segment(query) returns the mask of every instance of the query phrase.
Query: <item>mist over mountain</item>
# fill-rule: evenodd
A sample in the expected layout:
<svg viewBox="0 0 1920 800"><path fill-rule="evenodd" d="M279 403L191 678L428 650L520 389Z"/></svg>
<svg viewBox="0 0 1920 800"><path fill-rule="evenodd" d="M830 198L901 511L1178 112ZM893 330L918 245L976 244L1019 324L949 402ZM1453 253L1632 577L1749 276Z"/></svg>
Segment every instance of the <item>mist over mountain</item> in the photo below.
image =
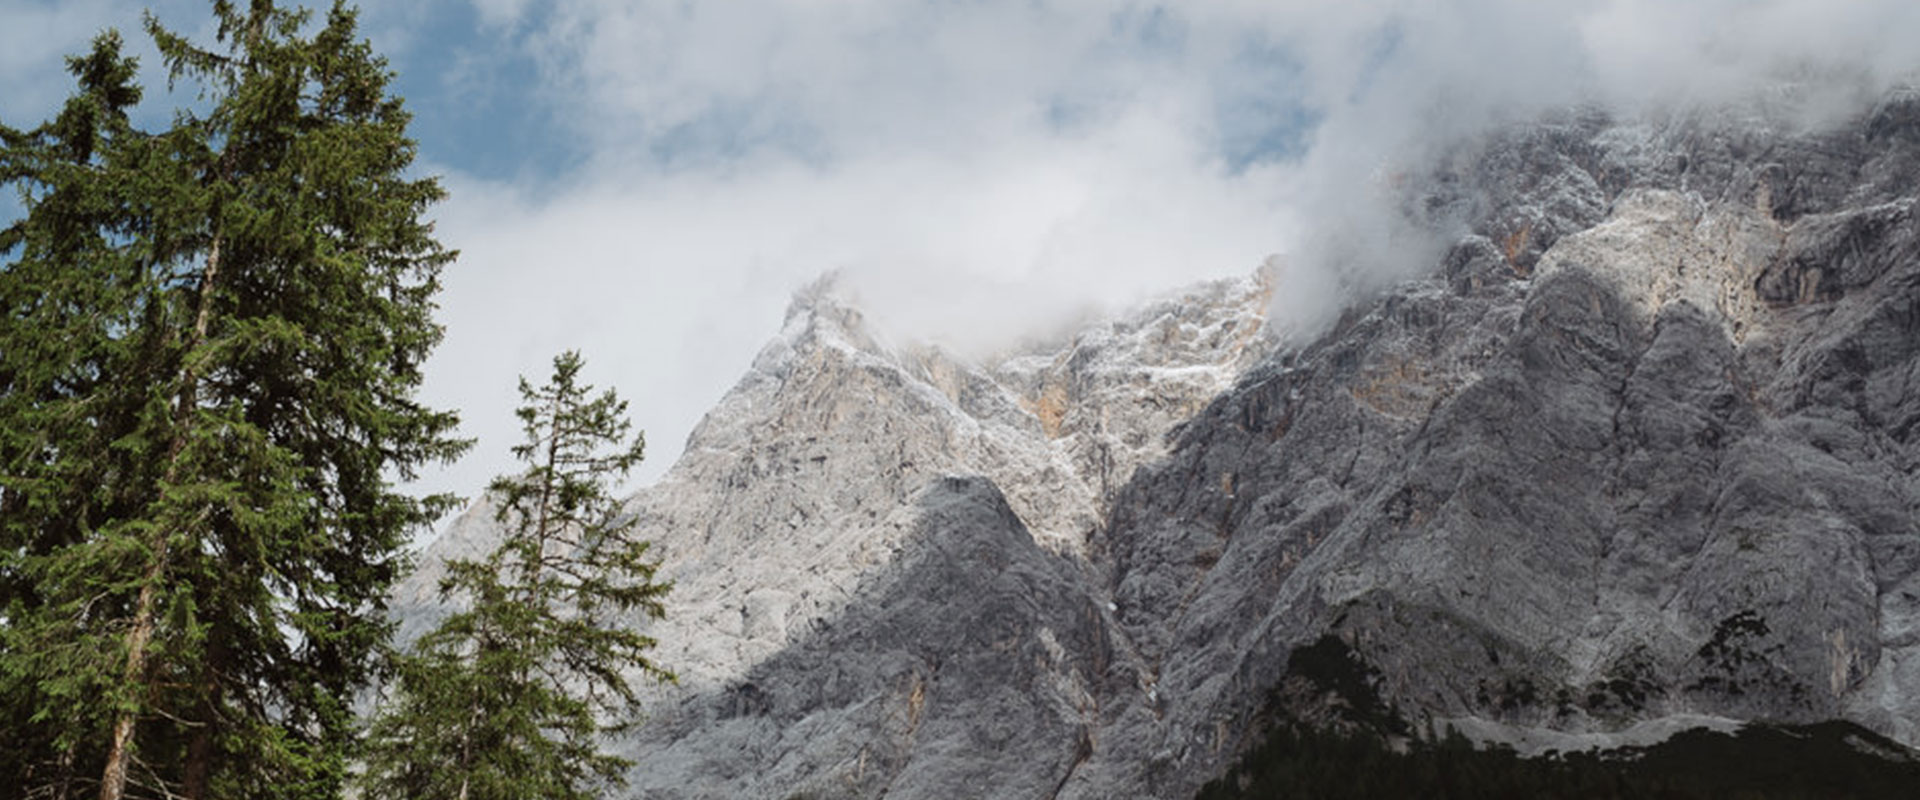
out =
<svg viewBox="0 0 1920 800"><path fill-rule="evenodd" d="M521 133L486 163L522 164L520 173L484 169L428 138L422 152L447 170L451 192L439 228L464 255L442 303L449 336L431 366L428 397L459 408L476 453L423 487L466 493L509 465L514 376L539 371L552 352L577 347L633 400L655 447L641 478L657 479L693 427L778 327L787 296L825 271L839 271L871 321L892 334L983 359L1034 332L1055 332L1088 313L1112 313L1183 284L1244 274L1277 253L1289 264L1269 318L1289 329L1317 332L1354 298L1423 272L1458 232L1436 240L1399 224L1392 179L1465 140L1552 109L1587 103L1627 114L1724 103L1791 83L1809 87L1797 119L1830 122L1861 112L1920 62L1920 9L1886 0L1712 0L1681 5L1633 0L1372 0L1347 3L1130 0L836 3L743 0L716 6L600 0L562 4L484 1L477 36L457 62L397 59L402 77L418 75L422 119L471 139L503 125ZM425 38L401 23L468 0L437 0L368 11L395 23L395 46ZM559 150L569 168L540 169Z"/></svg>
<svg viewBox="0 0 1920 800"><path fill-rule="evenodd" d="M675 581L658 660L684 677L652 700L650 721L625 741L635 797L1189 797L1277 729L1366 733L1403 741L1450 732L1527 755L1659 742L1679 730L1846 723L1902 764L1920 741L1920 467L1912 377L1920 372L1920 93L1893 88L1848 117L1811 124L1793 87L1747 102L1622 112L1573 105L1464 138L1380 179L1404 228L1437 245L1399 281L1382 280L1311 328L1276 329L1269 317L1289 285L1287 258L982 358L893 338L830 280L802 290L746 375L701 422L668 475L628 501ZM433 560L488 541L483 507L450 528L400 602L410 621L430 615Z"/></svg>

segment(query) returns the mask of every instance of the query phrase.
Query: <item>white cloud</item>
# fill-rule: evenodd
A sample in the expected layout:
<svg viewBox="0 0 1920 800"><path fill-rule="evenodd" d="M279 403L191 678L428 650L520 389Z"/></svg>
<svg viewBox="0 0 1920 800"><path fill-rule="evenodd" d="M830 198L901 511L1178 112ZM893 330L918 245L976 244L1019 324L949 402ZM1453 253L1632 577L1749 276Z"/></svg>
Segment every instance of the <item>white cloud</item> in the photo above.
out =
<svg viewBox="0 0 1920 800"><path fill-rule="evenodd" d="M1846 72L1870 91L1914 66L1915 12L1903 3L1720 0L1682 5L1638 0L1379 2L927 2L749 0L721 3L583 2L555 5L536 23L519 3L477 2L486 18L530 26L522 44L591 157L580 179L535 202L512 187L455 183L446 232L468 254L449 276L449 345L435 368L465 378L444 400L460 405L493 450L506 404L477 405L484 385L508 395L507 366L534 372L553 350L580 345L635 402L635 416L654 433L656 475L698 415L737 375L776 324L787 293L819 272L840 268L891 328L972 348L997 346L1090 304L1113 303L1204 277L1250 271L1269 253L1292 251L1275 316L1308 329L1337 310L1351 289L1425 269L1430 251L1381 210L1382 176L1417 160L1428 146L1546 106L1593 100L1625 105L1730 96L1786 75ZM1239 170L1227 142L1291 110L1313 124L1296 158L1270 157Z"/></svg>
<svg viewBox="0 0 1920 800"><path fill-rule="evenodd" d="M519 22L525 14L530 4L530 0L472 0L472 5L478 13L483 24L493 27L502 27L511 26Z"/></svg>
<svg viewBox="0 0 1920 800"><path fill-rule="evenodd" d="M1069 0L949 2L764 0L714 2L466 0L507 57L538 65L538 83L523 102L567 126L551 132L588 154L579 173L492 184L446 169L453 198L438 210L443 238L465 254L446 274L447 343L432 364L431 399L461 409L483 450L426 485L471 493L507 464L515 374L539 377L557 350L584 349L592 377L627 394L654 447L647 475L664 470L698 415L736 378L777 324L788 293L820 272L839 268L894 329L975 349L993 346L1090 304L1113 303L1204 277L1249 272L1269 253L1291 253L1275 316L1309 329L1347 300L1347 288L1401 277L1428 266L1421 244L1381 211L1382 177L1417 161L1432 144L1549 106L1589 100L1624 106L1730 97L1782 78L1831 81L1812 93L1848 108L1920 65L1920 5L1862 0L1560 0L1364 0L1352 2ZM132 20L131 4L105 0L60 5L0 0L0 90L43 92L49 60L86 33L30 34L42 24L64 29ZM415 45L406 21L435 15L380 9L367 25L390 48Z"/></svg>
<svg viewBox="0 0 1920 800"><path fill-rule="evenodd" d="M612 174L561 196L537 200L506 186L454 180L439 230L464 256L448 273L443 318L451 335L434 362L435 401L460 407L483 448L447 487L474 487L506 462L514 372L537 376L554 352L580 346L603 377L629 397L654 449L646 475L663 470L698 417L740 375L756 350L774 333L791 292L824 271L839 269L877 316L899 335L933 337L972 351L1003 344L1090 304L1121 302L1187 279L1249 272L1268 251L1275 223L1257 173L1235 177L1190 169L1188 144L1152 119L1106 132L1103 142L1006 144L961 158L900 153L845 160L830 170L775 157L724 173Z"/></svg>

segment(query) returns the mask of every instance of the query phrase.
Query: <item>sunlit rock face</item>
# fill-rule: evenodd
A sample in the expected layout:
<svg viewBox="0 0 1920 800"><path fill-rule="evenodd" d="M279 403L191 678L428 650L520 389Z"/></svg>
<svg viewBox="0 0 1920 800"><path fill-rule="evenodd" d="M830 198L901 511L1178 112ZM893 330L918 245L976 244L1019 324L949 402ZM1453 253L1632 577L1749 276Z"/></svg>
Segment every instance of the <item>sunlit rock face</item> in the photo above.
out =
<svg viewBox="0 0 1920 800"><path fill-rule="evenodd" d="M1187 797L1244 749L1284 677L1292 650L1333 633L1375 672L1378 693L1404 718L1516 743L1607 741L1690 724L1845 719L1920 744L1920 445L1920 218L1920 102L1902 95L1839 127L1800 131L1753 110L1632 121L1569 113L1456 148L1405 189L1451 245L1427 276L1360 299L1313 340L1278 342L1262 331L1270 294L1287 286L1264 276L1205 285L999 358L971 361L881 336L825 283L797 297L783 331L693 434L681 462L629 503L676 584L656 656L684 680L655 692L650 721L616 746L638 762L628 793L638 797ZM463 521L425 560L473 547L487 526ZM401 605L427 597L419 584L402 590Z"/></svg>

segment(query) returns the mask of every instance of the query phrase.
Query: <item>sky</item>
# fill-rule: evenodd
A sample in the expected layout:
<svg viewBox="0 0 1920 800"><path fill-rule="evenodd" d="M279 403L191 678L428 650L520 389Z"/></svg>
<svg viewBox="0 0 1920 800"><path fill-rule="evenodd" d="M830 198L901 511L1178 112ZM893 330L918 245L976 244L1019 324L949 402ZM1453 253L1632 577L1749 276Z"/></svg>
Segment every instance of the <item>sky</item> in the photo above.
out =
<svg viewBox="0 0 1920 800"><path fill-rule="evenodd" d="M1406 236L1385 202L1384 179L1438 147L1505 121L1576 102L1631 109L1730 98L1777 80L1831 80L1827 113L1842 113L1910 74L1920 58L1920 4L1874 0L1497 0L1308 2L1301 0L720 0L420 0L365 3L361 28L398 74L393 88L413 110L421 173L440 176L451 197L432 211L442 243L461 251L438 302L448 337L429 365L423 399L459 411L478 447L458 464L430 471L415 488L473 495L494 475L513 469L515 377L543 378L556 352L581 349L589 381L618 390L651 448L635 484L655 480L677 456L688 433L778 329L790 294L828 271L896 338L934 341L965 354L984 354L1079 315L1208 278L1248 274L1272 257L1283 266L1272 318L1281 331L1312 331L1357 292L1428 268L1432 242ZM146 54L147 124L164 125L173 102L137 23L144 4L127 0L0 0L0 123L24 128L50 115L71 87L60 60L112 25ZM205 2L158 0L152 11L172 27L210 39ZM0 198L0 220L20 212L11 196Z"/></svg>

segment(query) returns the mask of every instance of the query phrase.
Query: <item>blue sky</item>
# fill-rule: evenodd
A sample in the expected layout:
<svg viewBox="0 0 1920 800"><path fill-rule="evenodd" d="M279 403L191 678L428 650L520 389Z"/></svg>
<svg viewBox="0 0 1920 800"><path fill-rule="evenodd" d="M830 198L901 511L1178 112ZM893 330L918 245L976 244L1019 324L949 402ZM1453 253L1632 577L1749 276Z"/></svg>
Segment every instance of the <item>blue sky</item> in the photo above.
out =
<svg viewBox="0 0 1920 800"><path fill-rule="evenodd" d="M1582 101L1623 107L1733 96L1791 65L1845 65L1871 90L1920 64L1920 6L1875 0L1548 0L1361 0L1342 4L1291 0L723 0L429 0L365 4L362 29L398 72L395 91L409 100L423 171L441 176L453 195L433 212L442 241L463 251L440 298L448 339L430 366L426 400L461 410L477 452L422 485L470 494L509 465L515 375L539 375L558 350L583 349L590 379L620 389L653 447L641 481L666 469L692 427L774 333L793 289L832 269L896 338L932 339L968 354L986 352L1060 319L1201 279L1248 273L1274 254L1286 265L1273 312L1276 325L1310 328L1348 298L1336 289L1405 277L1429 262L1393 230L1378 178L1417 160L1434 146L1543 107ZM145 51L134 0L0 0L0 122L25 127L51 113L68 88L59 61L111 24ZM153 9L168 24L207 39L205 2L160 0ZM1315 254L1331 241L1373 243L1337 266ZM169 105L153 75L149 120L163 122Z"/></svg>
<svg viewBox="0 0 1920 800"><path fill-rule="evenodd" d="M485 179L509 181L559 180L581 166L585 153L581 143L557 119L558 108L543 97L539 67L507 28L483 26L479 12L466 2L434 2L418 4L420 19L408 26L404 47L393 59L397 77L394 92L406 98L416 118L411 131L426 151L451 168Z"/></svg>
<svg viewBox="0 0 1920 800"><path fill-rule="evenodd" d="M471 2L424 2L401 18L372 20L405 24L404 31L388 34L398 79L396 87L417 116L413 131L425 150L451 168L479 178L539 185L563 180L586 165L594 143L567 119L568 108L548 95L553 75L544 73L537 52L553 11L544 4L525 4L513 20L490 20ZM1299 157L1318 116L1293 85L1301 80L1302 65L1262 32L1254 29L1232 41L1232 69L1241 75L1207 111L1216 130L1213 143L1226 169L1239 171L1259 162ZM645 156L663 167L705 165L771 150L819 164L840 155L806 119L745 98L719 98L703 113L651 132ZM1133 4L1112 11L1105 21L1107 40L1099 45L1113 61L1177 64L1187 57L1185 22L1162 5ZM1049 123L1060 132L1099 123L1101 92L1066 90L1047 98Z"/></svg>

